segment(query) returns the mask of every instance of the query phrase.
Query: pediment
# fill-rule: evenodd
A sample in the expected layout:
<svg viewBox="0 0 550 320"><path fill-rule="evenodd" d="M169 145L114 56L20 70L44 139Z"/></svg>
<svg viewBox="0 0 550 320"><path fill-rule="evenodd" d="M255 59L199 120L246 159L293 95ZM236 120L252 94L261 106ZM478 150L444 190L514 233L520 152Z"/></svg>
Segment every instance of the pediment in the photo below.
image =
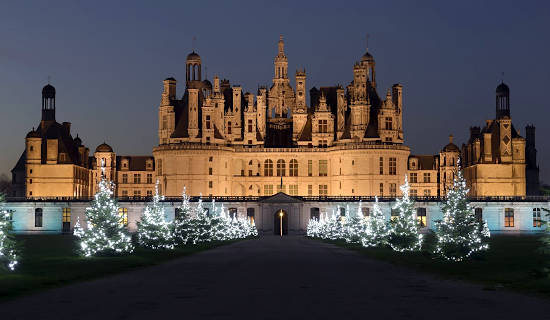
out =
<svg viewBox="0 0 550 320"><path fill-rule="evenodd" d="M297 198L288 195L282 192L278 192L278 193L272 196L260 200L261 203L301 203L304 202Z"/></svg>

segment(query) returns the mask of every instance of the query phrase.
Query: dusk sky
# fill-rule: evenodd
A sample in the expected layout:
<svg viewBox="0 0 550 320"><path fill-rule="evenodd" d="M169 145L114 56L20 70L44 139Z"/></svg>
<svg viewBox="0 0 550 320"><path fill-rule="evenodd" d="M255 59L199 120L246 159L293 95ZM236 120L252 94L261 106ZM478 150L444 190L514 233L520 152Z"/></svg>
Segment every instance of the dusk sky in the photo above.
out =
<svg viewBox="0 0 550 320"><path fill-rule="evenodd" d="M405 144L411 147L411 154L436 154L448 141L448 135L453 133L457 146L467 141L471 125L483 126L485 120L495 118L495 89L502 79L511 87L511 113L514 126L524 135L527 123L537 127L537 146L542 181L550 183L550 128L547 124L550 118L550 1L502 1L434 1L418 3L414 1L233 1L104 1L13 1L0 3L0 137L0 173L9 173L23 150L25 134L38 125L41 115L41 90L50 78L57 91L57 122L71 121L73 135L78 134L93 153L97 145L105 141L120 155L150 155L157 144L157 115L164 78L171 76L178 80L178 96L183 95L186 57L192 50L195 35L195 50L200 54L209 79L219 75L255 94L258 85L270 85L279 35L283 34L291 79L297 68L306 67L308 88L338 84L347 85L352 79L353 64L366 52L366 33L370 34L368 48L375 59L379 95L383 96L392 83L401 83L404 87L404 116Z"/></svg>

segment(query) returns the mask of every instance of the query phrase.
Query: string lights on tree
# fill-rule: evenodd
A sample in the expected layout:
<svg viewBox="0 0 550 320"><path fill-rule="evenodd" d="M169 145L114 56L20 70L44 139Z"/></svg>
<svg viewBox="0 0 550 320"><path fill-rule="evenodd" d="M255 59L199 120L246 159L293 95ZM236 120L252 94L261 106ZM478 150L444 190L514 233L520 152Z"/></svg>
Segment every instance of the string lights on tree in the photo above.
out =
<svg viewBox="0 0 550 320"><path fill-rule="evenodd" d="M421 249L423 238L419 231L419 225L417 221L414 205L414 201L409 196L410 187L406 175L405 177L405 183L399 187L402 192L402 196L398 198L393 208L394 210L398 210L399 215L394 218L390 223L390 228L389 243L393 250L400 252L409 251L417 251Z"/></svg>
<svg viewBox="0 0 550 320"><path fill-rule="evenodd" d="M125 226L119 213L119 207L117 202L113 195L113 185L105 180L105 167L103 161L101 171L102 169L101 179L98 185L98 191L95 195L90 207L86 208L86 229L77 228L75 233L80 239L80 248L81 252L84 256L109 255L128 253L132 252L134 248L131 242L131 238L127 231Z"/></svg>
<svg viewBox="0 0 550 320"><path fill-rule="evenodd" d="M446 199L442 202L441 207L443 214L443 219L435 222L435 232L437 243L433 253L451 261L462 261L468 258L473 254L477 252L488 250L489 246L486 240L490 237L490 233L486 221L478 221L467 197L469 191L461 170L459 168L453 182L453 186L447 192Z"/></svg>
<svg viewBox="0 0 550 320"><path fill-rule="evenodd" d="M19 257L16 241L13 235L13 229L11 216L12 212L4 209L3 205L5 201L4 195L0 193L0 269L6 269L10 271L14 271L18 263L18 255Z"/></svg>
<svg viewBox="0 0 550 320"><path fill-rule="evenodd" d="M372 213L366 222L366 230L365 235L362 239L362 245L366 247L378 246L378 247L387 245L390 233L387 220L381 209L378 201L378 197L375 197L375 204L374 202Z"/></svg>
<svg viewBox="0 0 550 320"><path fill-rule="evenodd" d="M160 201L165 198L159 195L158 180L157 180L155 188L155 194L153 197L152 202L145 207L143 215L141 217L141 221L137 222L137 236L139 245L145 247L153 249L173 249L174 247L173 235L171 231L170 223L167 222L165 217L164 208Z"/></svg>

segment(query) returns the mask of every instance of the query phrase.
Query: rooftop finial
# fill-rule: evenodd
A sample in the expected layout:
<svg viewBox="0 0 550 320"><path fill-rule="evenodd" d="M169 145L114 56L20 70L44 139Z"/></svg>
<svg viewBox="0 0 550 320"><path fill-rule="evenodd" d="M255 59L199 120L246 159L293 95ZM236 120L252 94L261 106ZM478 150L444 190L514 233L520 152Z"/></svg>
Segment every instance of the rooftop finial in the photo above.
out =
<svg viewBox="0 0 550 320"><path fill-rule="evenodd" d="M370 36L368 32L366 35L366 50L368 53L368 41Z"/></svg>
<svg viewBox="0 0 550 320"><path fill-rule="evenodd" d="M451 133L449 136L449 143L453 143L453 136Z"/></svg>
<svg viewBox="0 0 550 320"><path fill-rule="evenodd" d="M192 41L192 51L195 52L196 46L196 40L197 40L196 36L193 36Z"/></svg>

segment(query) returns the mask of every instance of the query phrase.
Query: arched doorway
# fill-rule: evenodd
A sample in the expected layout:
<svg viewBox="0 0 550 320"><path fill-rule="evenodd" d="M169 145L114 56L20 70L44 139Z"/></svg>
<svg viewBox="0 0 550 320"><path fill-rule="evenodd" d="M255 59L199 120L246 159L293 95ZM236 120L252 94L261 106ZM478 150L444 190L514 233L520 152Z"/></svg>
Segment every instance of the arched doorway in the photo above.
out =
<svg viewBox="0 0 550 320"><path fill-rule="evenodd" d="M288 215L286 211L282 209L278 209L274 214L274 234L277 235L286 235L288 232Z"/></svg>

